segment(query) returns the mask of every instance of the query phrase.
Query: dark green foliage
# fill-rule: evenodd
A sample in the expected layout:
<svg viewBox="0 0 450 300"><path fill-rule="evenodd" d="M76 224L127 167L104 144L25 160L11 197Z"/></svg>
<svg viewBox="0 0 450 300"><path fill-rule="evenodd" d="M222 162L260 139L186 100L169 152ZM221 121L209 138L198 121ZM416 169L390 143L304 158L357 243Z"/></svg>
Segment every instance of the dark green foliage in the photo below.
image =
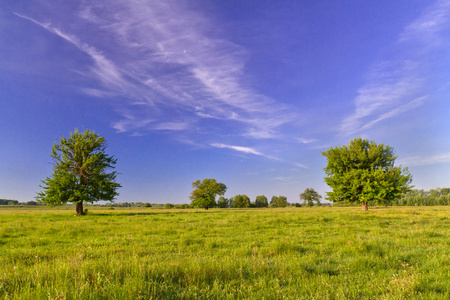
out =
<svg viewBox="0 0 450 300"><path fill-rule="evenodd" d="M0 205L17 205L20 203L18 202L20 201L16 200L0 199Z"/></svg>
<svg viewBox="0 0 450 300"><path fill-rule="evenodd" d="M414 189L405 194L406 195L399 199L397 199L391 204L395 205L418 206L429 206L446 205L450 205L450 188L437 188L427 191Z"/></svg>
<svg viewBox="0 0 450 300"><path fill-rule="evenodd" d="M266 196L262 195L258 196L257 195L255 202L255 207L268 207L268 200Z"/></svg>
<svg viewBox="0 0 450 300"><path fill-rule="evenodd" d="M287 201L287 197L283 196L272 196L270 203L270 207L285 207L289 206L289 203Z"/></svg>
<svg viewBox="0 0 450 300"><path fill-rule="evenodd" d="M153 206L149 203L145 203L143 206L143 207L147 207L148 208Z"/></svg>
<svg viewBox="0 0 450 300"><path fill-rule="evenodd" d="M237 195L231 199L232 207L235 208L246 208L250 207L250 200L248 196L246 195Z"/></svg>
<svg viewBox="0 0 450 300"><path fill-rule="evenodd" d="M300 199L303 200L304 200L304 205L311 207L315 204L314 203L315 201L317 205L320 206L320 199L323 197L316 192L313 188L307 188L304 192L300 194Z"/></svg>
<svg viewBox="0 0 450 300"><path fill-rule="evenodd" d="M401 196L409 190L412 177L407 168L395 167L394 162L397 157L394 153L394 149L387 145L381 144L359 138L354 138L348 146L342 146L329 149L321 153L327 158L327 165L324 169L327 175L324 179L327 184L333 189L332 192L327 192L327 199L334 202L351 202L362 203L363 209L367 209L367 204L370 200L382 204L386 204Z"/></svg>
<svg viewBox="0 0 450 300"><path fill-rule="evenodd" d="M277 200L277 207L285 207L289 206L289 204L287 200L287 197L283 196L279 196Z"/></svg>
<svg viewBox="0 0 450 300"><path fill-rule="evenodd" d="M231 207L231 201L228 199L222 196L220 196L217 202L217 206L220 208L227 208Z"/></svg>
<svg viewBox="0 0 450 300"><path fill-rule="evenodd" d="M113 171L108 173L107 171L114 168L117 160L112 156L108 156L105 152L107 146L105 139L94 132L89 130L82 132L75 130L68 138L61 136L59 144L53 144L51 156L54 162L52 177L48 177L43 181L43 191L37 193L36 199L50 205L61 205L71 202L77 204L77 215L83 215L83 203L91 203L102 200L111 201L119 194L116 191L121 185L115 182L117 172Z"/></svg>
<svg viewBox="0 0 450 300"><path fill-rule="evenodd" d="M388 203L389 206L445 206L450 205L450 194L446 191L450 190L447 188L438 188L427 191L422 189L413 189L408 192L400 198L398 198ZM355 206L355 203L343 202L335 202L333 206L338 207ZM369 201L367 205L378 205L377 201Z"/></svg>
<svg viewBox="0 0 450 300"><path fill-rule="evenodd" d="M191 202L191 207L196 207L208 209L208 208L213 207L217 205L215 199L216 195L224 195L227 189L226 185L222 183L218 183L215 179L204 179L203 181L197 180L191 184L194 189L190 196Z"/></svg>
<svg viewBox="0 0 450 300"><path fill-rule="evenodd" d="M170 203L166 203L164 206L165 209L171 209L176 205L174 205Z"/></svg>
<svg viewBox="0 0 450 300"><path fill-rule="evenodd" d="M269 207L270 206L272 208L277 207L277 198L279 197L275 196L272 196L270 203Z"/></svg>
<svg viewBox="0 0 450 300"><path fill-rule="evenodd" d="M176 205L175 205L171 208L180 209L186 209L191 207L187 204L178 204Z"/></svg>
<svg viewBox="0 0 450 300"><path fill-rule="evenodd" d="M0 199L0 205L25 205L34 206L41 205L45 205L45 203L39 203L35 201L20 202L17 200L4 199Z"/></svg>

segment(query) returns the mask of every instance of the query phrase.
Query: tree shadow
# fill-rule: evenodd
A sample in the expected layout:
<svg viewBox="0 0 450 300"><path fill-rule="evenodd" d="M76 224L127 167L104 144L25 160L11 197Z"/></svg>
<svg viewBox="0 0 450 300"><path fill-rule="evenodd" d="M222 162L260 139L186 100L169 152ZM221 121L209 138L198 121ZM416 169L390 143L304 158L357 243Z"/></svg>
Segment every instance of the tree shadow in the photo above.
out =
<svg viewBox="0 0 450 300"><path fill-rule="evenodd" d="M203 211L174 211L170 212L166 211L162 212L120 212L113 211L109 213L103 212L89 212L89 215L94 216L141 216L162 215L167 215L174 214L172 215L189 214L205 214L203 213L213 214L220 213L220 211L216 211L207 210Z"/></svg>

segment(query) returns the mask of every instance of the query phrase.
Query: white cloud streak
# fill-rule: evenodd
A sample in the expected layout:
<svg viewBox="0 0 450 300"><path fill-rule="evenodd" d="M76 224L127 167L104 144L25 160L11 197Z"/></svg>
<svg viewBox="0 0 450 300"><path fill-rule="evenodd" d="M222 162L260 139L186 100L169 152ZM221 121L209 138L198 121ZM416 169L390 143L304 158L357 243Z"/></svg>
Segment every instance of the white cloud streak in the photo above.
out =
<svg viewBox="0 0 450 300"><path fill-rule="evenodd" d="M440 0L428 9L417 19L406 27L399 40L402 42L413 40L417 40L421 42L426 46L433 47L437 46L442 40L438 33L446 26L450 20L450 16L449 12L450 8L450 1L446 0Z"/></svg>
<svg viewBox="0 0 450 300"><path fill-rule="evenodd" d="M98 1L92 0L80 5L72 25L66 20L55 20L53 25L49 22L39 22L33 18L16 13L19 17L26 19L69 42L91 57L93 64L85 74L100 81L103 88L84 87L80 90L91 96L100 97L110 97L115 96L122 99L120 111L124 118L112 126L121 132L158 129L166 127L178 130L196 130L194 124L207 120L214 120L242 124L234 127L234 134L254 138L276 138L278 127L295 119L295 115L280 104L245 85L245 64L250 54L245 49L222 38L215 32L213 37L207 31L215 27L212 20L187 8L183 2L126 0ZM183 125L167 126L173 117L183 120ZM144 114L142 108L133 108L129 106L136 103L145 104L148 108ZM161 122L160 127L145 121L149 119ZM84 34L88 28L89 35ZM133 119L128 116L134 114Z"/></svg>
<svg viewBox="0 0 450 300"><path fill-rule="evenodd" d="M264 154L250 147L239 146L223 144L221 143L214 143L210 145L213 147L230 149L239 152L247 154L252 154L254 155L264 157L273 160L286 163L289 163L301 168L307 169L308 167L302 164L293 162L287 162L277 157Z"/></svg>
<svg viewBox="0 0 450 300"><path fill-rule="evenodd" d="M309 144L317 141L317 139L312 139L298 138L297 141L303 144Z"/></svg>
<svg viewBox="0 0 450 300"><path fill-rule="evenodd" d="M50 32L60 37L73 45L83 52L90 56L94 63L94 66L90 69L102 83L109 87L111 91L121 93L126 90L130 90L133 88L122 75L122 73L116 65L105 57L99 50L81 41L75 36L64 32L59 29L54 27L49 23L42 23L30 17L15 13L17 16L30 21L40 26ZM98 96L107 96L112 94L111 92L92 89L82 89L88 94Z"/></svg>
<svg viewBox="0 0 450 300"><path fill-rule="evenodd" d="M234 150L240 152L248 154L252 154L254 155L261 156L277 160L280 160L276 158L271 156L268 156L254 149L249 147L237 146L229 145L218 143L214 143L210 145L217 148L225 148Z"/></svg>
<svg viewBox="0 0 450 300"><path fill-rule="evenodd" d="M444 153L446 154L442 154L427 156L412 156L399 160L400 164L407 167L424 166L438 164L446 163L450 163L450 153Z"/></svg>
<svg viewBox="0 0 450 300"><path fill-rule="evenodd" d="M403 59L395 60L390 60L376 64L374 68L370 70L366 84L358 90L358 94L354 100L355 108L354 113L344 119L339 128L340 135L347 136L371 128L378 123L420 106L426 98L425 84L427 80L425 69L430 52L440 45L439 33L444 27L449 25L450 15L450 1L438 1L435 5L431 6L421 17L406 26L399 39L399 49L398 55Z"/></svg>
<svg viewBox="0 0 450 300"><path fill-rule="evenodd" d="M401 63L401 65L385 63L381 65L370 73L369 83L360 89L354 102L356 108L354 113L342 121L340 128L341 134L347 136L371 127L382 120L392 117L400 113L399 106L404 105L405 100L413 98L419 93L423 80L419 74L419 68L417 64L409 61ZM418 103L418 101L410 100L410 102Z"/></svg>
<svg viewBox="0 0 450 300"><path fill-rule="evenodd" d="M426 97L421 97L412 101L400 106L396 107L389 111L380 115L380 116L373 120L365 124L361 127L361 130L367 129L372 127L373 126L377 123L389 118L391 118L401 114L405 112L418 107L421 106L426 99Z"/></svg>

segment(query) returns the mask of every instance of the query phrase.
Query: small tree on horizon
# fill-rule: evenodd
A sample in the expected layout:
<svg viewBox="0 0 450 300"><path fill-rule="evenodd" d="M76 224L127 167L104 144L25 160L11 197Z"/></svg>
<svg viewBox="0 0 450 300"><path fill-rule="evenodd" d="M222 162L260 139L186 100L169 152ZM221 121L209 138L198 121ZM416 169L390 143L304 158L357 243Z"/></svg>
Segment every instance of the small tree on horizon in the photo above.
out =
<svg viewBox="0 0 450 300"><path fill-rule="evenodd" d="M260 195L256 197L255 203L255 207L268 207L269 205L268 206L268 201L267 197L263 195Z"/></svg>
<svg viewBox="0 0 450 300"><path fill-rule="evenodd" d="M203 181L197 180L192 183L194 189L191 194L190 198L192 202L191 201L191 206L194 207L205 208L207 211L209 207L213 207L217 205L215 199L216 195L224 195L227 189L226 185L222 183L218 183L215 179L204 179Z"/></svg>
<svg viewBox="0 0 450 300"><path fill-rule="evenodd" d="M39 186L44 190L37 193L36 199L49 205L63 205L69 202L76 204L76 215L79 216L83 215L83 203L91 203L99 201L112 201L118 194L116 191L121 185L115 182L117 172L113 171L108 173L108 169L113 169L117 161L114 156L110 156L105 153L107 145L105 139L89 129L80 133L76 128L69 138L61 136L59 144L53 144L51 156L54 162L53 170L53 174L42 181L43 185Z"/></svg>
<svg viewBox="0 0 450 300"><path fill-rule="evenodd" d="M287 197L283 196L279 196L277 199L277 207L288 207L289 205L288 200L287 202Z"/></svg>
<svg viewBox="0 0 450 300"><path fill-rule="evenodd" d="M287 200L287 197L283 196L272 196L270 203L270 207L285 207L289 206L289 204Z"/></svg>
<svg viewBox="0 0 450 300"><path fill-rule="evenodd" d="M277 201L278 197L276 196L272 196L271 200L269 204L269 207L277 207Z"/></svg>
<svg viewBox="0 0 450 300"><path fill-rule="evenodd" d="M217 201L217 206L220 208L229 208L230 206L230 200L222 196L221 195Z"/></svg>
<svg viewBox="0 0 450 300"><path fill-rule="evenodd" d="M246 208L250 207L250 200L248 196L246 195L236 195L236 196L232 198L231 203L232 201L232 207L235 208Z"/></svg>
<svg viewBox="0 0 450 300"><path fill-rule="evenodd" d="M320 205L320 199L323 197L317 193L313 188L306 188L304 192L300 194L300 199L303 200L304 200L304 205L311 207L315 204L314 203L315 201L317 205Z"/></svg>

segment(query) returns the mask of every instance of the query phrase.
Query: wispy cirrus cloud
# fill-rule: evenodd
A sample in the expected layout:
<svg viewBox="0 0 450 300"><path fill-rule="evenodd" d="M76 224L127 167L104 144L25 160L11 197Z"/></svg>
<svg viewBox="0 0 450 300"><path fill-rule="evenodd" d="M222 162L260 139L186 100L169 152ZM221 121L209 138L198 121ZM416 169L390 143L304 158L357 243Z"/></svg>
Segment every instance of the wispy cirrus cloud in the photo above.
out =
<svg viewBox="0 0 450 300"><path fill-rule="evenodd" d="M214 143L210 145L217 148L225 148L234 150L240 152L248 154L252 154L254 155L267 157L273 159L278 160L280 160L276 158L271 156L268 156L254 149L249 147L239 146L228 145L219 143Z"/></svg>
<svg viewBox="0 0 450 300"><path fill-rule="evenodd" d="M77 36L64 32L60 29L53 26L48 22L40 22L30 17L15 12L14 14L21 18L28 20L67 41L83 52L90 56L94 64L90 67L92 74L106 86L110 87L110 89L105 91L87 88L82 88L83 91L88 94L101 97L124 93L133 90L133 86L124 78L123 73L111 60L107 59L102 52L80 40Z"/></svg>
<svg viewBox="0 0 450 300"><path fill-rule="evenodd" d="M32 17L16 13L20 17L26 19L69 42L92 59L92 64L84 71L85 75L95 79L101 83L101 87L81 87L80 90L91 96L100 97L116 97L121 99L120 109L123 119L114 123L113 127L121 132L159 129L195 131L197 123L208 122L208 126L215 126L213 121L241 124L233 127L234 134L254 138L272 138L277 136L277 128L295 119L295 114L283 105L257 92L245 83L245 64L250 54L246 49L231 42L217 32L213 35L209 33L214 21L197 12L191 10L182 2L159 1L115 0L107 2L94 0L80 4L70 22L62 20L57 16L48 16L49 21L40 21ZM171 119L183 119L175 127Z"/></svg>
<svg viewBox="0 0 450 300"><path fill-rule="evenodd" d="M399 160L399 163L403 165L408 167L421 166L431 165L435 164L450 163L450 153L445 153L443 154L439 154L427 156L412 156Z"/></svg>
<svg viewBox="0 0 450 300"><path fill-rule="evenodd" d="M440 33L448 24L450 20L450 16L449 12L450 8L450 1L446 0L440 0L430 7L417 19L406 27L399 40L402 42L414 40L421 42L424 46L435 47L443 41Z"/></svg>
<svg viewBox="0 0 450 300"><path fill-rule="evenodd" d="M439 32L450 25L450 0L437 2L426 10L420 17L405 27L398 41L396 58L377 63L368 73L366 84L360 88L354 101L355 111L343 120L339 129L341 135L348 136L372 127L379 122L393 117L412 109L419 107L427 98L426 82L430 79L426 77L430 52L441 46Z"/></svg>
<svg viewBox="0 0 450 300"><path fill-rule="evenodd" d="M317 139L312 139L298 138L297 141L303 144L309 144L317 141Z"/></svg>
<svg viewBox="0 0 450 300"><path fill-rule="evenodd" d="M354 113L342 121L340 129L341 134L346 135L350 135L362 130L370 128L380 121L396 115L392 111L398 110L398 106L407 105L404 107L413 107L405 104L405 101L414 101L420 91L423 80L420 76L417 64L412 62L404 62L399 65L394 63L385 63L379 66L374 70L370 72L370 78L368 83L358 91L358 96L355 98L354 103L356 108Z"/></svg>
<svg viewBox="0 0 450 300"><path fill-rule="evenodd" d="M273 160L286 163L289 163L301 168L307 169L308 167L302 164L293 162L287 162L284 160L277 157L265 154L258 151L253 148L249 147L241 146L230 145L219 143L212 143L211 146L213 147L230 149L239 152L247 154L251 154L253 155L260 156Z"/></svg>
<svg viewBox="0 0 450 300"><path fill-rule="evenodd" d="M410 110L418 107L421 106L426 99L425 95L424 97L420 97L404 104L396 107L386 112L381 114L376 118L369 122L363 125L360 129L362 130L370 128L375 125L375 124L384 120L390 118L394 117Z"/></svg>

